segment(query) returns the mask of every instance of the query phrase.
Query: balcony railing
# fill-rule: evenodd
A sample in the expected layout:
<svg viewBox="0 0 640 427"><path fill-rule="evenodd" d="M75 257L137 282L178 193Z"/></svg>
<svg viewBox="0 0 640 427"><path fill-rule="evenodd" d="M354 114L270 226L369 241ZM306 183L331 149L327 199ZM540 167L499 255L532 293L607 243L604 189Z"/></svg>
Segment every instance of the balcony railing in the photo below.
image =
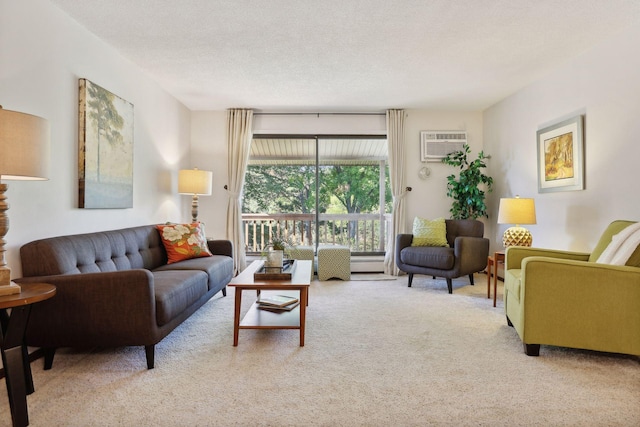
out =
<svg viewBox="0 0 640 427"><path fill-rule="evenodd" d="M316 234L315 219L315 214L291 214L242 214L245 239L245 249L247 253L259 253L266 249L273 236L284 236L292 243L298 245L315 246L317 241L320 244L337 244L350 247L353 253L381 253L385 251L391 214L320 214L318 218L318 229Z"/></svg>

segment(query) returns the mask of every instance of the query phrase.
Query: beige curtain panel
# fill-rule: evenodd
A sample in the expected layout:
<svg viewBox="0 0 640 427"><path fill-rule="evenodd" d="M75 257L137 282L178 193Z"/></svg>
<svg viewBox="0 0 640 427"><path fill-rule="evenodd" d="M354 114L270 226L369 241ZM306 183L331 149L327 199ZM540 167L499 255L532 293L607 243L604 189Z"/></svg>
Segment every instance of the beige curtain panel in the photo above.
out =
<svg viewBox="0 0 640 427"><path fill-rule="evenodd" d="M395 275L399 275L400 271L396 265L395 254L395 239L397 234L405 232L405 211L404 198L406 194L404 139L405 115L404 110L387 110L386 118L390 182L393 199L393 208L391 224L388 237L387 248L385 255L384 270L386 274Z"/></svg>
<svg viewBox="0 0 640 427"><path fill-rule="evenodd" d="M227 228L227 238L233 242L234 267L236 274L246 268L246 258L244 244L244 237L242 225L242 190L244 183L244 178L248 163L252 136L253 111L245 109L229 109L227 116L228 164L228 189Z"/></svg>

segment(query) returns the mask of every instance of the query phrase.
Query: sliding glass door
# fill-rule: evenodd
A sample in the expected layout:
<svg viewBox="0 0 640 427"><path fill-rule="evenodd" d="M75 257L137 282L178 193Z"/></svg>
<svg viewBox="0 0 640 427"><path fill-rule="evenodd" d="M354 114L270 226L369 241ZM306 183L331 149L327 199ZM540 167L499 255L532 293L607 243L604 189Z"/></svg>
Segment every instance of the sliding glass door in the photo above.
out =
<svg viewBox="0 0 640 427"><path fill-rule="evenodd" d="M386 223L391 201L386 163L387 151L386 138L377 136L283 136L255 135L252 143L249 166L245 180L243 203L243 220L247 253L258 253L264 250L274 235L286 237L293 244L317 247L318 244L339 244L351 247L353 255L384 252L386 243Z"/></svg>

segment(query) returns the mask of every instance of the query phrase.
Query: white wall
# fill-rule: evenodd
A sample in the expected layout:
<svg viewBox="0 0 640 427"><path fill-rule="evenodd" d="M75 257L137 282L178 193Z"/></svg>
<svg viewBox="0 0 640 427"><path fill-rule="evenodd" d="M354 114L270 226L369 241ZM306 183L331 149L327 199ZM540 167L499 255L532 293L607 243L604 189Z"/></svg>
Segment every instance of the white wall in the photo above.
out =
<svg viewBox="0 0 640 427"><path fill-rule="evenodd" d="M212 196L199 196L199 211L198 219L205 224L206 236L218 239L226 239L226 217L228 202L228 196L224 187L227 183L228 173L228 157L226 128L227 124L226 111L196 111L191 114L191 167L213 171L213 181ZM190 196L183 196L190 207L191 200Z"/></svg>
<svg viewBox="0 0 640 427"><path fill-rule="evenodd" d="M406 197L406 231L411 232L414 217L418 216L429 219L439 217L450 218L451 199L446 196L447 175L458 173L457 168L436 162L421 163L420 158L420 131L429 130L458 130L467 132L468 142L471 149L471 159L476 159L478 154L483 148L482 112L451 112L416 110L407 110L405 127L406 183L412 190ZM424 165L432 171L426 180L419 179L418 172ZM485 149L485 154L490 154Z"/></svg>
<svg viewBox="0 0 640 427"><path fill-rule="evenodd" d="M253 128L255 134L291 134L312 135L317 134L332 135L382 135L386 134L386 118L384 112L376 112L364 114L335 114L327 113L311 114L307 113L301 114L278 114L262 113L258 112L254 114Z"/></svg>
<svg viewBox="0 0 640 427"><path fill-rule="evenodd" d="M43 182L8 181L8 193L10 229L6 237L8 250L6 259L14 277L21 276L18 248L26 242L44 237L187 219L189 208L177 195L177 169L189 166L190 112L129 61L91 34L46 0L0 0L0 103L6 109L38 115L50 120L52 149L50 180ZM78 155L78 78L86 78L134 104L134 196L132 209L78 209L77 159Z"/></svg>
<svg viewBox="0 0 640 427"><path fill-rule="evenodd" d="M534 246L583 251L590 251L608 223L615 219L640 220L640 136L640 27L636 26L622 32L562 66L556 71L534 84L514 94L484 112L484 146L493 156L489 169L496 182L495 192L490 196L490 209L496 213L500 197L534 197L536 202L537 224L528 227L533 234ZM537 194L537 179L536 130L577 114L585 114L585 190ZM507 225L491 226L489 234L493 242L493 250L502 248L501 237Z"/></svg>

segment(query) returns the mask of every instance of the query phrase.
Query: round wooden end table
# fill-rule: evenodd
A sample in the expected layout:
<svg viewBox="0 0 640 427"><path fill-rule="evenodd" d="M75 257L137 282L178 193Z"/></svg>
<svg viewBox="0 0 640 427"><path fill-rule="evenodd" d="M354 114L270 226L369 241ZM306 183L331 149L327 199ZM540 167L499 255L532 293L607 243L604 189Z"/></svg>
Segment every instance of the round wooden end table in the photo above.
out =
<svg viewBox="0 0 640 427"><path fill-rule="evenodd" d="M34 392L32 376L27 348L24 341L27 324L31 308L33 304L52 298L56 292L56 287L50 284L42 283L20 283L21 293L0 296L0 345L13 426L27 426L29 422L28 417L26 396Z"/></svg>

